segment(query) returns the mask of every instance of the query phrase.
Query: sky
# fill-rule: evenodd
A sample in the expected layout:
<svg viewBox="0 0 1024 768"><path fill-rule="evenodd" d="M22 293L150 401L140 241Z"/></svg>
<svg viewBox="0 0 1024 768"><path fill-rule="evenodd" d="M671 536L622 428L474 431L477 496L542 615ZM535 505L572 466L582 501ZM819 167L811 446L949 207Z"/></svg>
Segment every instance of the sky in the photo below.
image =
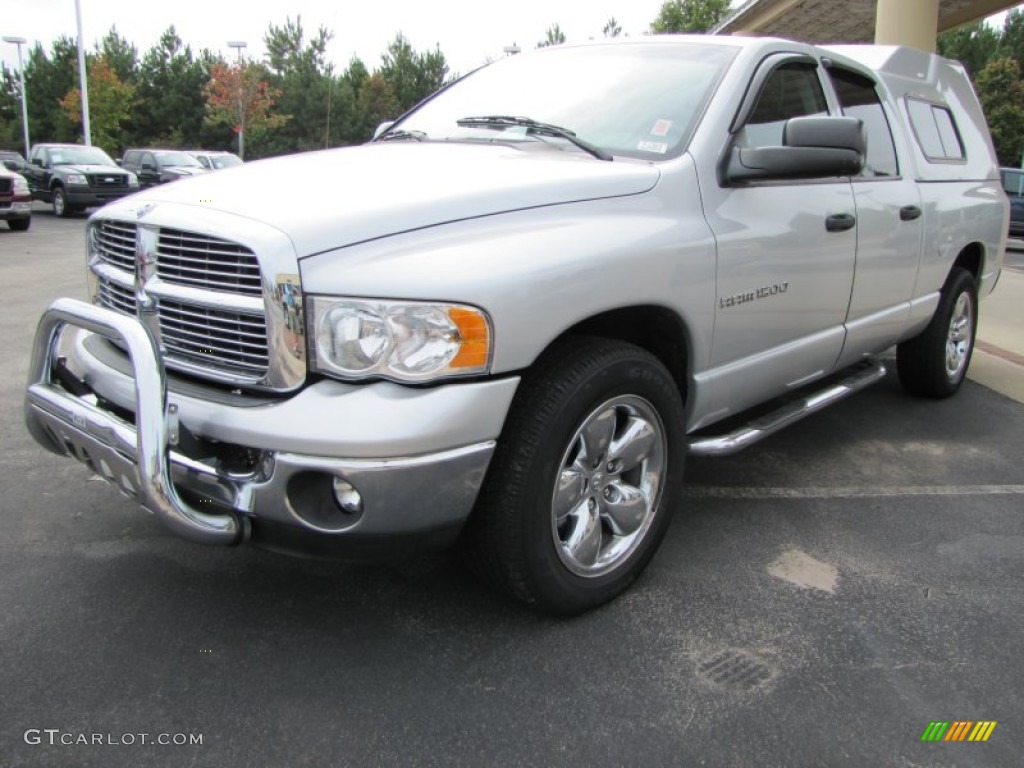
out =
<svg viewBox="0 0 1024 768"><path fill-rule="evenodd" d="M513 0L504 3L481 0L362 0L351 2L336 0L79 0L83 19L83 34L89 51L115 24L119 33L138 49L140 59L170 25L174 25L179 36L196 51L208 48L234 59L235 51L227 46L227 41L245 40L247 56L260 59L264 53L263 38L269 24L283 25L288 17L300 17L308 38L321 24L335 33L327 52L337 71L344 70L353 56L358 55L371 71L379 66L381 55L400 30L418 52L439 46L448 61L451 73L465 73L491 59L502 57L505 46L535 47L551 24L558 23L569 43L601 37L604 24L614 15L626 35L643 35L657 15L663 0ZM25 37L30 48L39 40L48 53L52 42L62 34L76 39L75 0L0 0L0 36ZM17 66L17 47L0 41L0 61L13 68ZM991 21L1001 26L1002 13ZM742 0L733 0L734 7L742 4Z"/></svg>
<svg viewBox="0 0 1024 768"><path fill-rule="evenodd" d="M432 50L438 44L452 72L465 73L491 59L501 58L505 46L534 47L551 24L558 23L570 43L601 37L604 24L613 15L626 33L637 36L645 33L660 9L663 0L515 0L506 3L481 0L360 0L351 3L339 0L80 0L85 41L90 51L115 23L119 33L137 48L140 58L172 23L181 39L196 50L208 48L234 58L235 52L226 45L228 40L247 41L246 55L258 58L264 53L263 38L269 24L283 25L288 17L300 17L308 38L321 24L334 32L327 54L340 71L357 54L371 71L379 66L382 53L400 30L418 51ZM38 40L49 53L52 41L63 34L76 39L75 0L0 0L0 36L26 37L30 48ZM17 65L17 47L0 42L0 57L8 66Z"/></svg>

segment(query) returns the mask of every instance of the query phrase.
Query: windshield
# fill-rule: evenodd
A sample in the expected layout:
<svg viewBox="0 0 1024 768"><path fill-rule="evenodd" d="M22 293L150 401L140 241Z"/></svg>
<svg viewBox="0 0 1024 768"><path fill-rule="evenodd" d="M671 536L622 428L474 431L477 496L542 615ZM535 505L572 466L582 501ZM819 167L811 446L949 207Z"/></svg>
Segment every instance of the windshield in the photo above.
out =
<svg viewBox="0 0 1024 768"><path fill-rule="evenodd" d="M566 128L583 140L613 154L649 159L662 159L682 151L708 98L737 49L731 46L673 42L600 45L567 48L555 47L502 59L471 74L446 89L396 125L394 129L422 133L425 140L538 141L525 127L506 126L458 125L458 121L472 116L517 116Z"/></svg>
<svg viewBox="0 0 1024 768"><path fill-rule="evenodd" d="M96 147L88 146L72 147L50 148L49 153L49 159L52 165L73 164L89 164L115 166L114 161L102 150Z"/></svg>
<svg viewBox="0 0 1024 768"><path fill-rule="evenodd" d="M242 160L233 154L226 154L222 155L215 155L210 157L210 161L214 169L220 169L233 167L242 164Z"/></svg>
<svg viewBox="0 0 1024 768"><path fill-rule="evenodd" d="M193 157L185 152L169 151L155 153L159 165L166 167L202 167L200 163Z"/></svg>

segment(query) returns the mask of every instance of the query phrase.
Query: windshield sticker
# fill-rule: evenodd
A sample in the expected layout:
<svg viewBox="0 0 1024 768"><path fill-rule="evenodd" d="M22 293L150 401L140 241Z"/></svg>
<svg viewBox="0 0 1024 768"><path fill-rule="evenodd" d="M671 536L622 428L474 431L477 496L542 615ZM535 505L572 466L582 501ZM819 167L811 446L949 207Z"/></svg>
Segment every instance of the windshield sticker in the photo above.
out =
<svg viewBox="0 0 1024 768"><path fill-rule="evenodd" d="M650 131L651 135L662 137L667 136L672 125L672 120L658 119Z"/></svg>
<svg viewBox="0 0 1024 768"><path fill-rule="evenodd" d="M638 150L647 152L651 152L659 154L666 154L669 148L668 144L660 142L640 141L637 146Z"/></svg>

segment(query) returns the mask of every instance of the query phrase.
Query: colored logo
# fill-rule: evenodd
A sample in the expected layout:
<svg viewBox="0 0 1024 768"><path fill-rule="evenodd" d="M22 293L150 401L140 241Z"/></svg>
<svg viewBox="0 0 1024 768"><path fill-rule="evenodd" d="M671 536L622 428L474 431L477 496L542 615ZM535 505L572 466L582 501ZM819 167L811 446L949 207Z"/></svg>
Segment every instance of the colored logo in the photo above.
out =
<svg viewBox="0 0 1024 768"><path fill-rule="evenodd" d="M921 742L955 741L960 742L964 741L981 742L988 740L997 724L997 721L931 721L921 737Z"/></svg>

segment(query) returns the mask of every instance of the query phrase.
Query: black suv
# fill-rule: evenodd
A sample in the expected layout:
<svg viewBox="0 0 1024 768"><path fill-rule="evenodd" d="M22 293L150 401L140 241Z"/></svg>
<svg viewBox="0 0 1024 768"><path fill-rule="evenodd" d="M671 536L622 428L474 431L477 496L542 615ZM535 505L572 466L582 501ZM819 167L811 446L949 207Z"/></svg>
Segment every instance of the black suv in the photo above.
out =
<svg viewBox="0 0 1024 768"><path fill-rule="evenodd" d="M27 178L33 199L52 203L54 213L60 216L67 216L89 207L101 206L138 190L138 180L134 174L123 170L102 150L94 146L71 144L39 144L32 148L28 162L21 173Z"/></svg>
<svg viewBox="0 0 1024 768"><path fill-rule="evenodd" d="M207 172L196 158L186 151L165 149L130 149L125 151L120 163L121 167L137 174L140 186L144 188Z"/></svg>

